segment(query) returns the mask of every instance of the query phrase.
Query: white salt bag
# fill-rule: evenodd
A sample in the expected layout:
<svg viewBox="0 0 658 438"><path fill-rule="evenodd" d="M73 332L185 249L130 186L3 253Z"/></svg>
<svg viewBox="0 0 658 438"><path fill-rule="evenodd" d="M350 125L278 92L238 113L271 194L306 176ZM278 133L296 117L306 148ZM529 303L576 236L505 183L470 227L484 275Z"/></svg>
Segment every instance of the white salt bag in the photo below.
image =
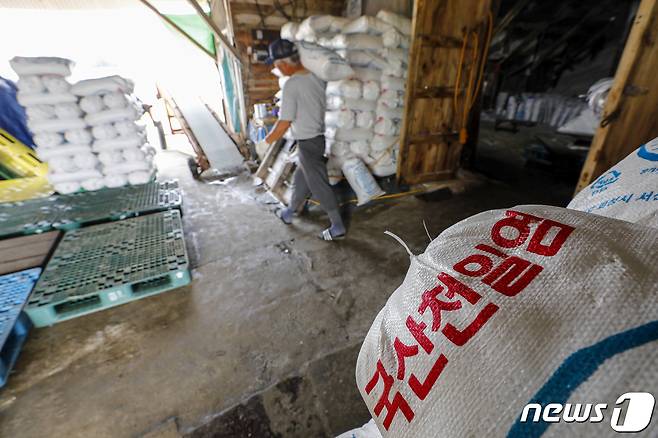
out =
<svg viewBox="0 0 658 438"><path fill-rule="evenodd" d="M341 167L342 161L339 157L330 156L327 162L327 171L330 185L336 185L343 177Z"/></svg>
<svg viewBox="0 0 658 438"><path fill-rule="evenodd" d="M93 95L91 96L87 96L80 99L79 106L85 113L90 114L98 113L104 110L105 106L102 97L97 95Z"/></svg>
<svg viewBox="0 0 658 438"><path fill-rule="evenodd" d="M75 144L91 144L92 140L92 135L88 129L74 129L65 131L64 136L66 140L70 143Z"/></svg>
<svg viewBox="0 0 658 438"><path fill-rule="evenodd" d="M132 185L139 185L148 183L152 179L153 173L149 171L135 171L137 172L132 172L128 174L128 183Z"/></svg>
<svg viewBox="0 0 658 438"><path fill-rule="evenodd" d="M49 171L56 173L67 173L74 172L80 170L75 164L73 160L73 156L69 155L63 155L61 156L56 156L49 159L48 161Z"/></svg>
<svg viewBox="0 0 658 438"><path fill-rule="evenodd" d="M332 141L328 141L329 146L330 154L331 155L338 158L346 158L351 155L351 150L349 142L339 141Z"/></svg>
<svg viewBox="0 0 658 438"><path fill-rule="evenodd" d="M380 91L380 85L378 81L368 80L363 85L363 98L367 100L375 100L379 97Z"/></svg>
<svg viewBox="0 0 658 438"><path fill-rule="evenodd" d="M312 43L302 42L297 43L300 58L303 66L312 72L321 79L325 81L333 81L348 78L354 73L352 69L345 60L332 51Z"/></svg>
<svg viewBox="0 0 658 438"><path fill-rule="evenodd" d="M385 193L379 186L362 160L358 158L351 158L344 162L342 166L342 171L357 196L357 205L362 205Z"/></svg>
<svg viewBox="0 0 658 438"><path fill-rule="evenodd" d="M368 111L363 112L357 112L355 121L356 127L361 128L369 129L373 128L375 121L375 116L374 112Z"/></svg>
<svg viewBox="0 0 658 438"><path fill-rule="evenodd" d="M40 120L51 119L56 117L54 106L50 105L36 105L25 108L28 119L36 121Z"/></svg>
<svg viewBox="0 0 658 438"><path fill-rule="evenodd" d="M376 107L376 102L371 100L357 99L346 98L341 96L327 96L326 101L326 108L330 110L349 109L355 111L374 111Z"/></svg>
<svg viewBox="0 0 658 438"><path fill-rule="evenodd" d="M314 15L307 18L301 22L295 35L295 38L299 40L303 40L307 38L315 36L316 34L330 31L331 26L333 21L333 17L329 15Z"/></svg>
<svg viewBox="0 0 658 438"><path fill-rule="evenodd" d="M397 90L384 90L381 94L378 103L383 105L389 108L393 108L402 107L404 103L404 92Z"/></svg>
<svg viewBox="0 0 658 438"><path fill-rule="evenodd" d="M48 148L44 148L40 147L36 150L38 157L43 160L47 161L54 157L62 156L66 156L70 157L76 154L80 154L85 153L91 151L89 145L72 145L66 144Z"/></svg>
<svg viewBox="0 0 658 438"><path fill-rule="evenodd" d="M102 178L90 178L92 179L88 179L81 181L80 185L81 185L82 189L86 190L87 191L94 191L99 190L105 187L104 179Z"/></svg>
<svg viewBox="0 0 658 438"><path fill-rule="evenodd" d="M43 75L57 75L65 77L70 75L73 62L68 59L56 57L22 57L16 56L9 61L11 68L15 71L18 76Z"/></svg>
<svg viewBox="0 0 658 438"><path fill-rule="evenodd" d="M376 51L360 50L348 50L343 57L352 65L354 65L360 68L374 68L382 70L389 67L389 65L385 59L378 55Z"/></svg>
<svg viewBox="0 0 658 438"><path fill-rule="evenodd" d="M77 97L69 92L61 93L50 93L46 92L38 93L24 93L20 91L17 94L17 100L21 106L26 107L43 104L52 105L60 103L73 102L77 102Z"/></svg>
<svg viewBox="0 0 658 438"><path fill-rule="evenodd" d="M403 78L386 75L382 75L381 80L381 87L384 92L388 90L393 91L404 91L406 87L406 82Z"/></svg>
<svg viewBox="0 0 658 438"><path fill-rule="evenodd" d="M325 133L328 138L336 139L334 140L339 141L343 141L347 142L358 141L362 140L369 141L372 139L373 133L372 129L355 128L351 129L347 129L331 127L327 127Z"/></svg>
<svg viewBox="0 0 658 438"><path fill-rule="evenodd" d="M293 42L296 41L296 35L299 30L299 24L294 22L288 22L283 24L281 28L280 35L281 39L289 40Z"/></svg>
<svg viewBox="0 0 658 438"><path fill-rule="evenodd" d="M103 174L107 175L122 174L126 174L137 171L148 171L152 169L152 165L151 160L143 160L145 161L131 162L124 161L116 164L108 165L103 165Z"/></svg>
<svg viewBox="0 0 658 438"><path fill-rule="evenodd" d="M371 147L372 151L376 153L394 149L399 147L399 137L395 136L385 136L377 134L378 135L374 135L371 143Z"/></svg>
<svg viewBox="0 0 658 438"><path fill-rule="evenodd" d="M53 132L46 132L37 134L33 135L33 140L37 147L42 148L51 148L60 145L64 142L64 137L62 134Z"/></svg>
<svg viewBox="0 0 658 438"><path fill-rule="evenodd" d="M120 92L114 92L103 95L103 102L105 106L111 109L122 108L128 106L128 100L124 94Z"/></svg>
<svg viewBox="0 0 658 438"><path fill-rule="evenodd" d="M118 134L124 136L136 133L142 129L134 122L129 120L124 120L113 123L113 125Z"/></svg>
<svg viewBox="0 0 658 438"><path fill-rule="evenodd" d="M410 253L410 267L401 285L394 291L368 331L357 359L356 384L383 437L417 438L441 435L459 437L592 437L614 436L612 426L621 424L613 409L623 401L619 395L635 391L656 392L658 383L655 364L658 341L658 266L656 262L658 234L653 228L563 208L536 205L484 212L461 221L439 234L419 256ZM651 415L639 415L635 422L650 436L656 436L658 422L649 423ZM579 424L563 419L574 415L575 402L581 408L590 403ZM592 405L607 403L598 421Z"/></svg>
<svg viewBox="0 0 658 438"><path fill-rule="evenodd" d="M90 152L89 153L74 155L73 158L73 162L77 168L82 170L85 169L94 169L98 165L99 161L96 155Z"/></svg>
<svg viewBox="0 0 658 438"><path fill-rule="evenodd" d="M385 10L380 10L376 15L377 18L386 23L394 27L403 34L407 36L411 36L411 20L408 18L398 14Z"/></svg>
<svg viewBox="0 0 658 438"><path fill-rule="evenodd" d="M393 150L387 150L377 155L373 156L371 161L367 163L369 168L375 176L380 177L385 177L390 176L396 173L397 167L396 152Z"/></svg>
<svg viewBox="0 0 658 438"><path fill-rule="evenodd" d="M375 420L371 420L363 426L359 428L353 429L338 436L335 438L382 438L382 435L376 425L374 421Z"/></svg>
<svg viewBox="0 0 658 438"><path fill-rule="evenodd" d="M79 82L71 86L71 92L78 96L86 96L98 94L103 94L115 92L119 92L125 94L129 94L133 92L134 86L133 82L117 75L79 81Z"/></svg>
<svg viewBox="0 0 658 438"><path fill-rule="evenodd" d="M376 17L366 16L365 15L355 19L344 26L342 30L343 34L370 34L379 35L392 28L392 26Z"/></svg>
<svg viewBox="0 0 658 438"><path fill-rule="evenodd" d="M580 191L567 207L571 209L578 210L658 228L658 137L641 146L604 174L587 187Z"/></svg>
<svg viewBox="0 0 658 438"><path fill-rule="evenodd" d="M357 99L362 97L362 84L360 81L351 79L344 79L337 81L331 81L327 82L326 87L326 94L329 95L342 96L348 98Z"/></svg>
<svg viewBox="0 0 658 438"><path fill-rule="evenodd" d="M381 69L376 68L372 67L353 67L354 73L353 77L363 82L370 81L379 81L381 77L382 73Z"/></svg>
<svg viewBox="0 0 658 438"><path fill-rule="evenodd" d="M80 183L73 181L68 182L56 183L52 186L58 194L70 194L79 191L81 187Z"/></svg>
<svg viewBox="0 0 658 438"><path fill-rule="evenodd" d="M125 160L124 156L121 150L108 150L110 151L105 151L98 153L98 158L100 162L104 165L111 165L119 163Z"/></svg>
<svg viewBox="0 0 658 438"><path fill-rule="evenodd" d="M357 50L361 51L364 50L380 50L384 48L383 40L381 36L377 35L359 34L350 35L342 34L338 34L330 40L329 44L331 48L338 50L346 50L350 51Z"/></svg>
<svg viewBox="0 0 658 438"><path fill-rule="evenodd" d="M356 117L354 112L350 110L340 110L336 111L329 111L325 112L325 125L335 127L347 129L352 129L355 125L355 121Z"/></svg>
<svg viewBox="0 0 658 438"><path fill-rule="evenodd" d="M399 122L395 120L391 119L383 118L379 118L375 123L374 130L375 134L386 136L395 136L399 135L400 129Z"/></svg>
<svg viewBox="0 0 658 438"><path fill-rule="evenodd" d="M16 87L20 92L28 94L34 94L41 93L45 91L45 87L40 77L38 76L23 76L18 79L16 83Z"/></svg>
<svg viewBox="0 0 658 438"><path fill-rule="evenodd" d="M395 29L390 29L382 34L382 42L384 47L391 48L399 48L408 49L410 44L410 37L403 35Z"/></svg>
<svg viewBox="0 0 658 438"><path fill-rule="evenodd" d="M382 103L377 104L376 112L377 118L386 118L396 120L402 120L404 115L404 107L399 107L391 108Z"/></svg>
<svg viewBox="0 0 658 438"><path fill-rule="evenodd" d="M54 184L74 181L78 182L86 179L95 178L99 178L103 175L96 169L85 169L73 172L63 173L52 172L50 169L47 177L48 181Z"/></svg>
<svg viewBox="0 0 658 438"><path fill-rule="evenodd" d="M70 91L71 85L67 80L60 76L56 75L45 75L41 77L41 79L44 86L50 93L64 93Z"/></svg>
<svg viewBox="0 0 658 438"><path fill-rule="evenodd" d="M68 103L61 103L54 106L54 111L57 117L61 119L69 119L78 118L82 115L82 111L76 102L70 102Z"/></svg>
<svg viewBox="0 0 658 438"><path fill-rule="evenodd" d="M117 150L138 147L143 145L145 141L144 137L139 134L132 134L125 136L121 136L111 139L94 141L92 147L95 152L100 152L112 150Z"/></svg>
<svg viewBox="0 0 658 438"><path fill-rule="evenodd" d="M117 129L114 125L110 124L102 124L104 125L99 125L92 127L91 132L94 138L98 140L106 140L114 138L118 136L119 134Z"/></svg>
<svg viewBox="0 0 658 438"><path fill-rule="evenodd" d="M349 143L350 151L355 155L362 159L368 156L369 148L369 141L356 141Z"/></svg>
<svg viewBox="0 0 658 438"><path fill-rule="evenodd" d="M34 121L28 120L28 126L33 133L52 132L63 132L73 130L78 130L83 128L86 126L84 120L80 118L73 118L69 119L53 119Z"/></svg>
<svg viewBox="0 0 658 438"><path fill-rule="evenodd" d="M123 174L110 174L112 175L107 175L102 179L106 187L113 188L125 186L128 182L127 175Z"/></svg>
<svg viewBox="0 0 658 438"><path fill-rule="evenodd" d="M141 148L129 148L121 151L124 159L129 162L132 161L145 161L150 154Z"/></svg>
<svg viewBox="0 0 658 438"><path fill-rule="evenodd" d="M89 125L93 126L125 120L136 120L139 116L137 109L132 106L127 106L129 107L121 108L109 109L96 113L86 115L85 120Z"/></svg>
<svg viewBox="0 0 658 438"><path fill-rule="evenodd" d="M385 48L377 52L378 54L387 60L390 64L394 65L405 66L405 69L408 64L409 52L407 49L397 48Z"/></svg>

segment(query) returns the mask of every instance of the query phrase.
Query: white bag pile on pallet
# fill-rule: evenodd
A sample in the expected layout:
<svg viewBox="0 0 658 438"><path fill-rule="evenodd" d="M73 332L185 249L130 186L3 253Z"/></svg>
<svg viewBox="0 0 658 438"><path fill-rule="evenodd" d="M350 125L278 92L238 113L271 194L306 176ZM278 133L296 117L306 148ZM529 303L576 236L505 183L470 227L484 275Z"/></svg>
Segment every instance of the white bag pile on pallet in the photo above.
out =
<svg viewBox="0 0 658 438"><path fill-rule="evenodd" d="M658 137L644 144L585 188L569 203L568 208L623 220L648 226L658 228Z"/></svg>
<svg viewBox="0 0 658 438"><path fill-rule="evenodd" d="M153 160L154 150L147 145L144 130L136 121L141 117L143 110L132 95L134 86L132 82L119 76L110 76L101 78L83 80L74 85L70 91L80 97L80 106L86 112L85 120L90 128L93 138L92 150L98 155L103 175L103 184L108 187L117 187L129 184L134 185L146 183L152 179L155 171Z"/></svg>
<svg viewBox="0 0 658 438"><path fill-rule="evenodd" d="M658 344L658 265L657 260L658 234L653 228L575 210L537 205L485 212L462 221L441 233L420 256L410 255L411 263L408 273L376 317L364 341L357 362L356 378L359 390L383 436L415 438L440 435L453 437L474 436L610 436L612 428L621 426L620 414L626 393L644 391L655 394L658 389L658 375L654 369ZM656 436L658 421L650 425L653 397L646 412L633 420L638 431L648 425L647 436ZM606 403L599 419L592 405ZM564 420L575 415L582 421Z"/></svg>
<svg viewBox="0 0 658 438"><path fill-rule="evenodd" d="M102 175L98 167L98 161L90 146L92 139L91 133L87 130L82 111L78 105L77 98L71 91L71 85L66 78L70 75L73 62L67 59L51 57L14 57L9 63L19 77L17 84L18 89L17 100L26 110L28 127L33 134L37 155L49 165L48 180L59 193L69 193L77 191L82 187L92 190L96 189Z"/></svg>

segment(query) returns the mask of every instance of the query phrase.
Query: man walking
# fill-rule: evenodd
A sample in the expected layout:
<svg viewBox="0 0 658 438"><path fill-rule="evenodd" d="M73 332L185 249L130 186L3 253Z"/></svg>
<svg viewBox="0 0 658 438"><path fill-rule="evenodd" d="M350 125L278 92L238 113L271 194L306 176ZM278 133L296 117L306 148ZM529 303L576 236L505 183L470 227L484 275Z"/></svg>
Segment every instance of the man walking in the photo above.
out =
<svg viewBox="0 0 658 438"><path fill-rule="evenodd" d="M269 145L281 139L290 126L292 126L292 134L297 142L299 158L299 167L294 175L292 199L288 208L278 210L277 215L286 224L291 224L294 214L312 193L331 220L331 226L318 236L324 240L338 240L345 237L346 229L340 214L337 200L329 182L326 165L327 160L324 156L325 149L324 126L325 102L325 83L302 66L296 46L288 40L279 39L269 45L269 55L275 66L285 75L290 77L283 87L279 119L265 140Z"/></svg>

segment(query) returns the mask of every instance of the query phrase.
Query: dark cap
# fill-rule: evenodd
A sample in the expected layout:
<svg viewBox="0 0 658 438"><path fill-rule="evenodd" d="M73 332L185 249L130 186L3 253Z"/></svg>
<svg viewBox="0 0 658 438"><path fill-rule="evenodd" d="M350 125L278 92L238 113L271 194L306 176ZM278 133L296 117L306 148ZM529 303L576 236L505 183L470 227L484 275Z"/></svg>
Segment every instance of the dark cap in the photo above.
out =
<svg viewBox="0 0 658 438"><path fill-rule="evenodd" d="M269 53L268 63L273 63L274 61L290 57L298 53L297 48L294 43L288 40L284 39L278 39L271 43L270 43L268 51Z"/></svg>

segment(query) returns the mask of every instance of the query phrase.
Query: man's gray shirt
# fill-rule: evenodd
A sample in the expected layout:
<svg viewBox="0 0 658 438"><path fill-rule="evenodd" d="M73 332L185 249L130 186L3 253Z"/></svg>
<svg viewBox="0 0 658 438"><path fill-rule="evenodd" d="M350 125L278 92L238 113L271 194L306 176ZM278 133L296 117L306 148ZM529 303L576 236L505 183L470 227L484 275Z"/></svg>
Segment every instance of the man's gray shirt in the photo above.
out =
<svg viewBox="0 0 658 438"><path fill-rule="evenodd" d="M282 92L280 119L292 122L292 135L297 140L304 140L313 138L324 134L324 116L326 107L325 82L309 72L293 74L285 83Z"/></svg>

